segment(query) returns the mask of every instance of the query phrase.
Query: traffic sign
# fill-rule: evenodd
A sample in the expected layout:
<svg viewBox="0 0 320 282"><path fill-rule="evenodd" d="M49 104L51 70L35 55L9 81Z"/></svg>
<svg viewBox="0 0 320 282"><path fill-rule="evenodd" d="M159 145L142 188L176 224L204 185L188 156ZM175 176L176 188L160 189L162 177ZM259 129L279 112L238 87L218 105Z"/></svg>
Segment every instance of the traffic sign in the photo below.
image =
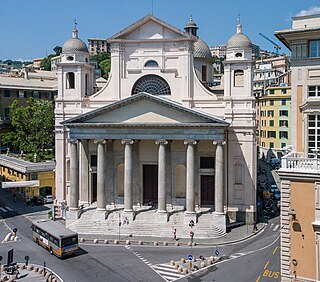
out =
<svg viewBox="0 0 320 282"><path fill-rule="evenodd" d="M191 261L193 258L194 257L190 254L189 256L188 254L188 259Z"/></svg>
<svg viewBox="0 0 320 282"><path fill-rule="evenodd" d="M215 255L219 256L217 255L219 255L219 250L217 248L215 251Z"/></svg>
<svg viewBox="0 0 320 282"><path fill-rule="evenodd" d="M13 232L15 233L19 230L17 228L13 228Z"/></svg>
<svg viewBox="0 0 320 282"><path fill-rule="evenodd" d="M194 234L193 230L192 232L191 230L190 233L189 233L191 238L193 238Z"/></svg>

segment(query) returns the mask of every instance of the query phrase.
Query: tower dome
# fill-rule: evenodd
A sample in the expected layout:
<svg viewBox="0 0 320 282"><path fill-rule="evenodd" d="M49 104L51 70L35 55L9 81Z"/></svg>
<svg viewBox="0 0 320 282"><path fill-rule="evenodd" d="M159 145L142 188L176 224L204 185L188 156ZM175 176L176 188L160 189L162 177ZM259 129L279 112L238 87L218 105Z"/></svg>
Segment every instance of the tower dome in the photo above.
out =
<svg viewBox="0 0 320 282"><path fill-rule="evenodd" d="M62 48L62 52L65 53L67 53L72 52L70 53L77 52L84 52L88 53L88 49L86 45L82 40L78 38L78 31L75 23L72 34L73 36L65 42Z"/></svg>
<svg viewBox="0 0 320 282"><path fill-rule="evenodd" d="M229 39L227 44L227 48L250 48L252 47L252 43L250 39L244 34L242 32L242 26L240 22L240 20L238 20L237 31L237 33L235 34Z"/></svg>
<svg viewBox="0 0 320 282"><path fill-rule="evenodd" d="M184 28L186 33L188 33L192 35L197 36L197 32L198 28L196 23L193 20L192 16L190 16L189 22L186 24Z"/></svg>
<svg viewBox="0 0 320 282"><path fill-rule="evenodd" d="M201 39L199 37L198 39L194 44L194 58L199 58L212 59L212 58L209 46Z"/></svg>

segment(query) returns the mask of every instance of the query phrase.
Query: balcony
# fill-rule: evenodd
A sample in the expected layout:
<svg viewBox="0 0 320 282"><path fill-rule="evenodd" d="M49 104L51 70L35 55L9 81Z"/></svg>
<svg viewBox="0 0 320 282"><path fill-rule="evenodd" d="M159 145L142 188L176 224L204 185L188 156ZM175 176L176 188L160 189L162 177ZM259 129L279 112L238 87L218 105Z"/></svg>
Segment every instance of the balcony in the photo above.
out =
<svg viewBox="0 0 320 282"><path fill-rule="evenodd" d="M301 157L301 154L295 153L296 152L292 152L287 155L281 158L281 167L280 171L287 172L296 172L313 173L320 174L320 159L316 158L309 158Z"/></svg>

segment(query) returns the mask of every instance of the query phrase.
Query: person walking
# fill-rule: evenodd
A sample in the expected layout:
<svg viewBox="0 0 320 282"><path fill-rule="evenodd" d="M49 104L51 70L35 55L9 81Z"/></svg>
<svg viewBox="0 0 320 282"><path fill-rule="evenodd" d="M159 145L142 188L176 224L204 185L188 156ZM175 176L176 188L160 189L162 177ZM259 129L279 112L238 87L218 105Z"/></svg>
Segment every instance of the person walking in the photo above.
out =
<svg viewBox="0 0 320 282"><path fill-rule="evenodd" d="M173 233L173 238L176 242L177 239L176 234L176 228L174 228Z"/></svg>

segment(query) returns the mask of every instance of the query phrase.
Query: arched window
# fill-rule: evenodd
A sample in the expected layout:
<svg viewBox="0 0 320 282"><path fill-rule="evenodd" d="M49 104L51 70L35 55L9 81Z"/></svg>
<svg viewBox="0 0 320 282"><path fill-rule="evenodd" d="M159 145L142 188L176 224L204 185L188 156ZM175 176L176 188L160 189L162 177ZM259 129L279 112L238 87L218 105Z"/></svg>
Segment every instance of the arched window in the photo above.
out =
<svg viewBox="0 0 320 282"><path fill-rule="evenodd" d="M242 70L235 70L234 73L234 86L237 87L243 87L244 85L244 71Z"/></svg>
<svg viewBox="0 0 320 282"><path fill-rule="evenodd" d="M146 62L144 66L145 67L159 67L158 63L154 60L150 60Z"/></svg>
<svg viewBox="0 0 320 282"><path fill-rule="evenodd" d="M167 82L161 77L156 75L146 75L137 80L132 89L132 95L137 94L141 92L146 92L150 94L157 95L171 95L171 91L169 86Z"/></svg>
<svg viewBox="0 0 320 282"><path fill-rule="evenodd" d="M72 72L68 72L66 76L67 80L67 84L66 84L68 89L74 89L75 87L75 74Z"/></svg>

